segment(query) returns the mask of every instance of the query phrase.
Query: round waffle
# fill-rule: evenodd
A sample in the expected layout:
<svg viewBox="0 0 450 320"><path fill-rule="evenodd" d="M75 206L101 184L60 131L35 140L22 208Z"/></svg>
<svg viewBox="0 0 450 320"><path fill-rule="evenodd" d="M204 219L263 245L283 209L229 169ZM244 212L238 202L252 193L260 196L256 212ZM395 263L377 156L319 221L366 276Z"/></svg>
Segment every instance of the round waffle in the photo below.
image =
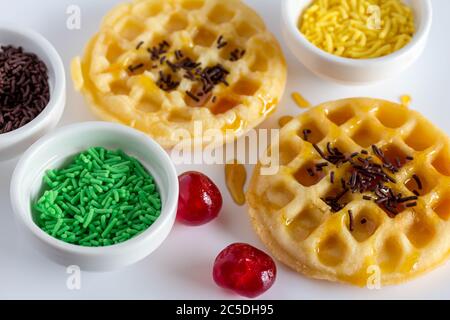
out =
<svg viewBox="0 0 450 320"><path fill-rule="evenodd" d="M284 91L286 79L286 66L282 52L275 38L266 28L263 21L254 11L238 0L221 1L217 0L140 0L127 4L119 5L104 18L99 31L90 41L82 58L75 58L72 64L72 75L76 89L81 90L97 115L106 120L123 123L147 133L165 147L170 148L182 141L205 138L200 142L204 145L211 143L205 133L210 129L215 130L214 135L221 138L216 144L231 141L262 122L275 108Z"/></svg>
<svg viewBox="0 0 450 320"><path fill-rule="evenodd" d="M277 258L295 270L315 278L349 283L364 286L377 271L382 284L394 284L408 280L435 267L447 259L450 247L450 143L448 137L420 114L401 105L385 101L361 98L336 101L323 104L308 111L294 119L282 128L279 142L268 149L273 153L279 150L279 172L274 175L261 175L261 164L256 167L247 196L250 207L250 217L259 236Z"/></svg>

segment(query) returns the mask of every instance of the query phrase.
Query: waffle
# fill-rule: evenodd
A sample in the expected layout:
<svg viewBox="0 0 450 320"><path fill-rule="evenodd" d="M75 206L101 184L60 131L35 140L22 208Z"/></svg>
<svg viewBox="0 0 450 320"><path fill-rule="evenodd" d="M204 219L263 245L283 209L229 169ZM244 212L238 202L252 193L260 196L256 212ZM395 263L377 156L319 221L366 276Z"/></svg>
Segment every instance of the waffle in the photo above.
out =
<svg viewBox="0 0 450 320"><path fill-rule="evenodd" d="M72 62L72 76L76 89L83 93L95 113L103 119L128 125L149 134L164 147L170 148L182 141L197 142L200 138L203 145L213 143L205 133L210 129L220 133L217 144L231 141L261 123L275 108L284 91L286 79L286 66L283 54L276 39L266 28L263 21L254 11L238 0L221 1L217 0L140 0L117 6L104 18L99 31L89 42L82 58L75 58ZM184 69L173 71L166 61L176 62L178 50L194 62L201 63L201 68L221 65L227 72L225 80L203 95L193 99L191 94L199 92L198 83L188 79ZM150 51L159 49L164 42L168 45L164 50L165 61L152 61ZM169 90L161 90L161 83L166 86L168 73L178 84L175 89L169 84ZM194 123L202 125L202 131L196 130Z"/></svg>
<svg viewBox="0 0 450 320"><path fill-rule="evenodd" d="M279 150L279 160L280 168L277 174L270 176L261 174L261 164L257 166L252 178L247 196L250 215L255 229L262 240L277 258L298 272L314 278L347 283L364 286L377 269L380 273L380 283L385 285L403 282L432 269L447 259L450 249L450 142L447 136L417 112L402 105L380 100L357 98L325 103L300 115L282 128L279 143L272 145L268 150L273 153ZM327 148L336 148L355 164L369 157L374 164L395 171L389 174L394 181L385 184L395 195L396 203L401 197L412 199L393 209L372 192L348 192L342 197L342 188L349 188L347 179L354 168L350 161L336 165L324 160L319 151L332 161ZM328 162L328 166L318 168L322 162ZM334 201L341 195L339 206Z"/></svg>

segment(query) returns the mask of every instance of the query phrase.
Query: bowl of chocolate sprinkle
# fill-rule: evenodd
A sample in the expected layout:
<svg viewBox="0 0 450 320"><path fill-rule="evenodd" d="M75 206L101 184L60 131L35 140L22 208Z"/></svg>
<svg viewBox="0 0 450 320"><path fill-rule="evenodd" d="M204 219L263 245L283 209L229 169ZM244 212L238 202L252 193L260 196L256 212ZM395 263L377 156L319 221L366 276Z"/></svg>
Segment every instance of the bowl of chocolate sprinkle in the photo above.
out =
<svg viewBox="0 0 450 320"><path fill-rule="evenodd" d="M66 88L64 67L60 56L50 42L41 35L31 30L16 27L0 26L0 161L9 160L23 153L29 146L56 126L62 116L66 100Z"/></svg>

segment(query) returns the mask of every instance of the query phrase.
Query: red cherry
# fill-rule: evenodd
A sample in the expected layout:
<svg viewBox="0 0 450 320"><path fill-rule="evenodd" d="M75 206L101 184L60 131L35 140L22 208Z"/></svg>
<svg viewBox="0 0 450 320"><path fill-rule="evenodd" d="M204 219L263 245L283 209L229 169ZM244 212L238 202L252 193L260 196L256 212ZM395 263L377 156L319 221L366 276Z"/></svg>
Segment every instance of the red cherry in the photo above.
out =
<svg viewBox="0 0 450 320"><path fill-rule="evenodd" d="M180 188L177 218L179 221L185 224L195 226L201 225L207 223L217 217L222 207L223 202L221 193L217 186L206 176L204 174L197 172L187 172L179 176L179 184Z"/></svg>
<svg viewBox="0 0 450 320"><path fill-rule="evenodd" d="M276 278L276 266L272 258L262 251L250 245L241 243L237 243L229 246L222 251L217 257L214 264L213 273L213 277L216 283L221 287L232 290L240 295L251 298L257 297L269 289L273 284Z"/></svg>

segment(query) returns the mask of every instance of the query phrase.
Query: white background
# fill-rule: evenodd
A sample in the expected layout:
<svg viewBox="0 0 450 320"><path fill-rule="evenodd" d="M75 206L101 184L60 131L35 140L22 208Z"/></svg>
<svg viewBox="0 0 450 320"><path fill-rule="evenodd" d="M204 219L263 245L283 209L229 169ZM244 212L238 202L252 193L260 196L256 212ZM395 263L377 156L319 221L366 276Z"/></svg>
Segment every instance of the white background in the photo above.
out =
<svg viewBox="0 0 450 320"><path fill-rule="evenodd" d="M82 273L82 287L80 291L71 291L66 288L67 275L65 267L57 265L35 252L17 234L9 201L9 183L16 160L0 164L0 298L113 299L229 299L237 297L231 293L216 287L211 276L212 264L218 252L229 244L235 242L247 242L264 249L251 227L245 208L236 207L225 190L222 166L198 167L178 167L180 173L189 169L201 170L209 175L223 190L225 204L220 218L203 227L191 228L177 224L167 240L158 250L140 263L120 271L108 273ZM290 98L290 93L297 90L313 103L354 96L367 96L398 100L401 94L407 93L413 96L412 107L419 110L449 134L450 107L448 103L450 92L450 45L448 39L450 28L450 0L433 0L434 16L432 31L428 45L423 55L414 66L400 76L380 84L362 87L349 87L338 85L318 79L293 58L283 41L280 31L280 0L247 0L246 2L258 11L281 42L289 64L289 79L286 94L279 106L278 112L265 123L264 127L275 126L280 115L301 113ZM10 23L30 27L41 33L53 43L63 58L66 67L68 80L68 101L61 125L94 119L80 95L73 90L68 70L71 58L81 53L86 42L95 32L103 15L119 0L0 0L0 23ZM443 266L425 276L404 285L389 287L376 291L307 279L278 264L278 277L276 283L262 298L269 299L341 299L450 298L450 265ZM66 28L66 8L72 4L80 5L82 15L82 29L77 31L71 31Z"/></svg>

